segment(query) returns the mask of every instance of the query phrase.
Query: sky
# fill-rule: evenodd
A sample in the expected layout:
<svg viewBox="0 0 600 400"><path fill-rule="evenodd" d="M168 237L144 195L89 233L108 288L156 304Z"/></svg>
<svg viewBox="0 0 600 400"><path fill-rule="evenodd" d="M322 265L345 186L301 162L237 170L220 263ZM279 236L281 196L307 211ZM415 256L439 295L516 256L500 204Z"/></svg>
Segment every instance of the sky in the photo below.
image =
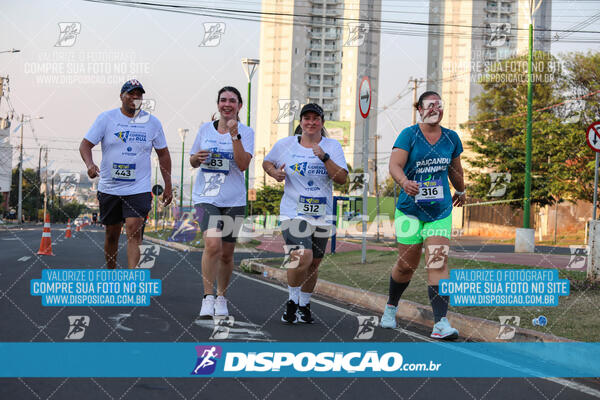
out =
<svg viewBox="0 0 600 400"><path fill-rule="evenodd" d="M18 1L0 0L0 52L14 48L19 49L20 53L0 53L0 76L10 76L10 100L16 114L43 118L27 124L24 133L24 167L37 169L40 146L49 146L50 169L81 172L86 170L77 150L81 140L100 112L120 106L119 93L122 82L134 77L142 82L146 90L145 98L153 100L155 109L153 113L163 124L173 161L173 181L179 183L182 145L178 128L191 129L185 141L186 154L192 144L198 126L216 112L216 96L219 88L228 84L239 88L245 98L247 79L242 67L241 58L259 58L260 22L229 19L223 15L213 16L189 15L95 3L81 0L38 0ZM405 92L410 77L425 78L427 69L427 46L426 27L413 28L421 33L412 36L396 25L384 25L381 38L380 61L380 86L373 94L378 97L380 110L373 110L370 118L378 118L380 180L387 176L387 160L398 131L411 123L411 94L396 101L398 95ZM597 14L600 9L600 1L555 1L553 5L552 29L567 29ZM382 19L421 22L428 21L428 1L400 1L382 0ZM257 0L188 1L188 4L259 11L261 2ZM589 34L597 43L552 43L553 54L569 51L599 51L600 34ZM204 37L204 24L208 22L223 22L225 30L218 45L213 47L200 46ZM74 43L62 42L57 46L61 23L73 23L78 33ZM13 166L17 165L18 132L11 131L11 141L14 147ZM256 95L259 82L257 73L253 80L253 104L257 104ZM3 98L0 104L0 115L4 117L9 107ZM98 165L101 158L98 145L93 154ZM184 178L189 182L190 172L186 163ZM599 31L597 22L584 29ZM239 115L247 115L245 107ZM253 107L252 126L255 120Z"/></svg>

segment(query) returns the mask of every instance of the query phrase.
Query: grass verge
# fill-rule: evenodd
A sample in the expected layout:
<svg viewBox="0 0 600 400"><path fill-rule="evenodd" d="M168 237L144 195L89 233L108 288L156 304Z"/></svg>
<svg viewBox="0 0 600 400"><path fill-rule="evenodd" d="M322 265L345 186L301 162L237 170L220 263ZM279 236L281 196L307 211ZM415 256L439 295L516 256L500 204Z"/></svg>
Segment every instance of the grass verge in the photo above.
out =
<svg viewBox="0 0 600 400"><path fill-rule="evenodd" d="M585 272L559 270L560 279L569 279L571 287L569 296L559 298L559 305L555 307L454 307L450 306L450 310L459 313L499 322L499 316L520 316L520 327L581 341L597 341L600 322L600 284L592 285L585 281ZM361 264L361 251L355 251L326 255L319 269L319 278L352 287L387 295L391 267L396 261L397 253L388 251L367 250L367 264ZM421 262L402 298L429 306L429 299L427 293L427 278L423 256ZM450 269L531 269L533 267L449 258ZM532 320L543 314L548 320L546 327L532 326ZM284 258L268 260L267 265L279 268Z"/></svg>

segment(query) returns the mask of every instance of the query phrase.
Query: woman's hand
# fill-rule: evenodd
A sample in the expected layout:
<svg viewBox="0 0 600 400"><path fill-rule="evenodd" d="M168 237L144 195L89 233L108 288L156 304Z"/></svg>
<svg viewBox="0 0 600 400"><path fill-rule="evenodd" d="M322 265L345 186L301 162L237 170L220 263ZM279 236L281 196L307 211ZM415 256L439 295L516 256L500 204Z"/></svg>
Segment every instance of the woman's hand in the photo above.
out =
<svg viewBox="0 0 600 400"><path fill-rule="evenodd" d="M402 187L405 192L410 196L414 196L418 195L419 191L419 186L417 182L406 179L402 184Z"/></svg>

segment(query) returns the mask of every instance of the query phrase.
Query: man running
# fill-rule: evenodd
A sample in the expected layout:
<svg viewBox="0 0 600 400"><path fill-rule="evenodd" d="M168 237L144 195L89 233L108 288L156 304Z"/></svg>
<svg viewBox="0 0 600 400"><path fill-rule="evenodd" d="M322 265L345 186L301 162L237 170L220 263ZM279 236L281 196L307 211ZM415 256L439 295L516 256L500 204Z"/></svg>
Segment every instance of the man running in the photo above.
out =
<svg viewBox="0 0 600 400"><path fill-rule="evenodd" d="M79 149L82 158L86 165L88 176L93 179L99 175L98 195L100 214L100 222L106 226L105 244L104 248L107 268L112 269L116 268L119 236L124 222L128 240L127 247L128 268L136 268L140 258L139 246L142 239L142 227L145 219L151 208L151 167L150 156L153 148L156 150L165 187L162 204L167 205L172 201L171 160L162 126L159 120L141 109L142 98L145 91L141 83L134 78L122 85L120 97L122 103L121 107L104 112L98 117L82 141ZM100 168L94 163L91 149L101 141L102 159Z"/></svg>

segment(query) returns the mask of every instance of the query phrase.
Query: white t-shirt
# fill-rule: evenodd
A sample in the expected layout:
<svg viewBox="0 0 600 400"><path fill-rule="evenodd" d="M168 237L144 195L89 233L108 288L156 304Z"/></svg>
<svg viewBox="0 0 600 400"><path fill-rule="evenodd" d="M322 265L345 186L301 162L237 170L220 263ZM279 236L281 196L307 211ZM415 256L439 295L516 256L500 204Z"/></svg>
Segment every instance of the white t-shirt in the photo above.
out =
<svg viewBox="0 0 600 400"><path fill-rule="evenodd" d="M233 142L229 132L221 134L214 128L214 121L205 123L200 127L190 152L190 156L201 150L210 150L211 154L205 163L201 164L197 173L192 197L194 204L207 203L220 207L246 206L246 194L244 173L238 167L233 156ZM241 142L245 151L253 156L254 148L254 131L238 121L238 131L241 136Z"/></svg>
<svg viewBox="0 0 600 400"><path fill-rule="evenodd" d="M85 136L88 141L95 145L101 141L102 157L100 168L100 178L98 189L101 192L114 195L128 195L151 192L151 163L150 156L153 148L162 149L167 147L165 135L160 121L155 117L142 110L135 118L127 117L118 108L101 113Z"/></svg>
<svg viewBox="0 0 600 400"><path fill-rule="evenodd" d="M278 140L265 158L277 168L284 164L286 173L284 191L280 206L280 219L300 218L308 221L314 225L331 225L333 221L333 211L332 202L333 184L328 174L324 163L314 155L312 148L302 147L298 141L298 136L291 136ZM332 161L342 168L348 170L343 150L339 142L331 138L323 137L319 144L325 153L329 154Z"/></svg>

